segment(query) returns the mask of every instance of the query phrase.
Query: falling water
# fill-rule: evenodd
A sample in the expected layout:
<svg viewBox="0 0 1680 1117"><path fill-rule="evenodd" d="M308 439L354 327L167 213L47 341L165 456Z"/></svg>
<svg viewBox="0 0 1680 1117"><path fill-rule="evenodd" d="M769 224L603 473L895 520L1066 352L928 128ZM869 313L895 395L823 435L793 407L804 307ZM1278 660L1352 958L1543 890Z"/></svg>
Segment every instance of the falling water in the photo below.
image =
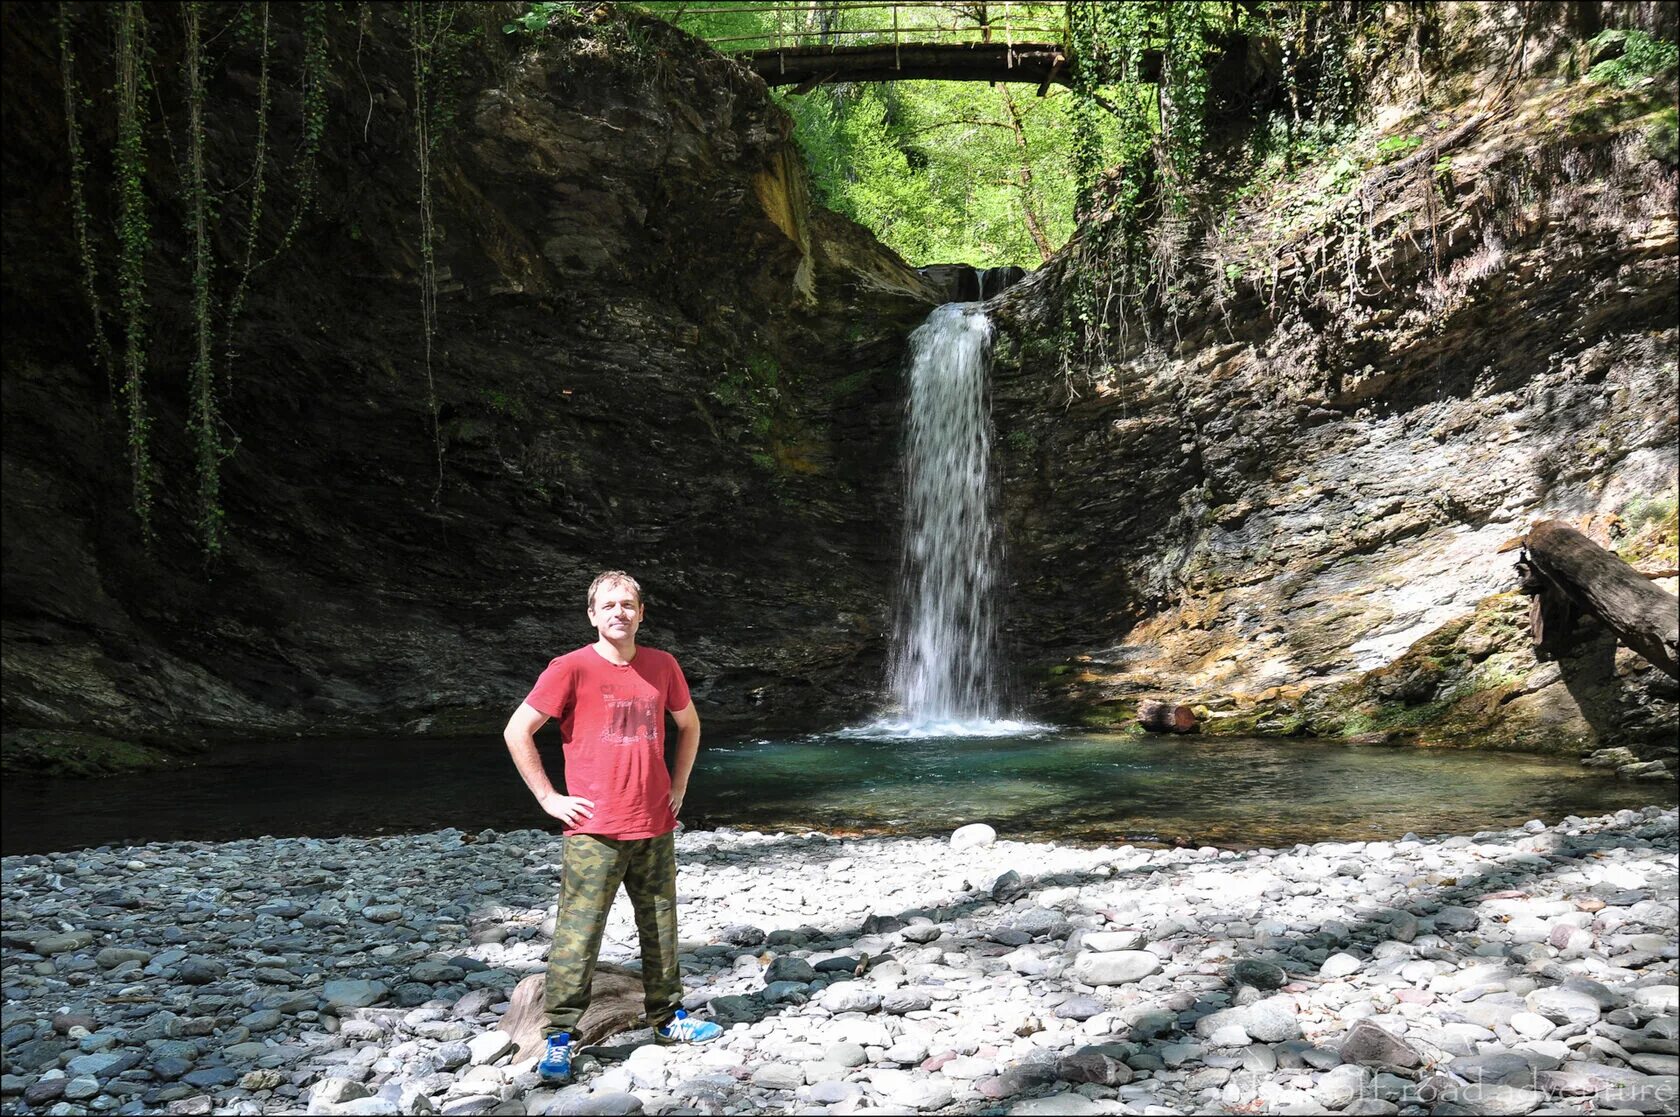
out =
<svg viewBox="0 0 1680 1117"><path fill-rule="evenodd" d="M947 304L937 309L911 336L910 383L905 442L906 499L897 632L890 668L890 686L906 731L967 733L1020 730L1019 723L997 723L1002 704L997 672L997 591L1000 543L991 519L989 478L990 436L986 380L992 327L975 304Z"/></svg>

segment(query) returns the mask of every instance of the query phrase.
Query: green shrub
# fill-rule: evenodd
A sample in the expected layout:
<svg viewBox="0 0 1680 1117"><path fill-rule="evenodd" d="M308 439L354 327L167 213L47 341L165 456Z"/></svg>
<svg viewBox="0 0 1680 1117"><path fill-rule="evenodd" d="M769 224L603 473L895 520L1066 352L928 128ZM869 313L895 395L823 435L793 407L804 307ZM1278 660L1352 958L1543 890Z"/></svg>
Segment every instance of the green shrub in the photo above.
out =
<svg viewBox="0 0 1680 1117"><path fill-rule="evenodd" d="M1605 30L1594 37L1588 44L1597 52L1611 48L1619 41L1623 49L1619 55L1605 59L1592 67L1587 76L1588 80L1625 89L1674 69L1680 62L1680 44L1656 38L1641 30Z"/></svg>

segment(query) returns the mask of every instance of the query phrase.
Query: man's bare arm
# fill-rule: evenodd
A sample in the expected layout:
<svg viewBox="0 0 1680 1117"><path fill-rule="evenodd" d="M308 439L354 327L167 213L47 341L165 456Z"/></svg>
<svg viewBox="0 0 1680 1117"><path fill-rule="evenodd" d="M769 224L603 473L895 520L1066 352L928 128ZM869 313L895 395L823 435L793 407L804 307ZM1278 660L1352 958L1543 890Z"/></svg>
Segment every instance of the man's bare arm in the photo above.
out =
<svg viewBox="0 0 1680 1117"><path fill-rule="evenodd" d="M504 728L504 740L520 776L546 813L570 825L592 817L593 802L585 798L562 795L555 790L547 774L534 739L535 732L549 720L548 715L522 702Z"/></svg>
<svg viewBox="0 0 1680 1117"><path fill-rule="evenodd" d="M700 718L692 702L682 710L673 712L672 716L678 728L679 733L672 773L670 803L673 815L680 814L688 783L697 756L701 732Z"/></svg>

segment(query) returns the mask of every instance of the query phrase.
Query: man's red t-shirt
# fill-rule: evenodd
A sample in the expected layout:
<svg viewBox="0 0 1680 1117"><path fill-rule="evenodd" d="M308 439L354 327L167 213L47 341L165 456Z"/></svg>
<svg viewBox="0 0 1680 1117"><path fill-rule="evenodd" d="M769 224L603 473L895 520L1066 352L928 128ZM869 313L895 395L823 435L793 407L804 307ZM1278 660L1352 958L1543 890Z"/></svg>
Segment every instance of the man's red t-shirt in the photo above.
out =
<svg viewBox="0 0 1680 1117"><path fill-rule="evenodd" d="M592 800L593 816L565 829L565 834L582 833L618 839L641 839L666 834L677 826L669 804L670 776L664 757L665 711L682 711L691 701L687 683L673 655L641 646L628 665L612 664L589 645L551 660L524 702L558 722L562 737L567 794Z"/></svg>

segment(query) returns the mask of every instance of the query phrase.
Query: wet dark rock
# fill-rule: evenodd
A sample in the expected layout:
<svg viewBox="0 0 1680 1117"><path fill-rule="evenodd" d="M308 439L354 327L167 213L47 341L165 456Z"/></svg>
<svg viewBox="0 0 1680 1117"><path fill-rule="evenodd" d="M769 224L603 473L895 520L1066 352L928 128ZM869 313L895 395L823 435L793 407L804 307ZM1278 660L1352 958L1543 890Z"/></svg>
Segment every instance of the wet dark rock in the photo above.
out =
<svg viewBox="0 0 1680 1117"><path fill-rule="evenodd" d="M73 1049L73 1045L62 1039L53 1037L20 1043L6 1052L9 1065L29 1071L45 1070L55 1065L62 1053Z"/></svg>
<svg viewBox="0 0 1680 1117"><path fill-rule="evenodd" d="M226 967L219 963L211 960L189 957L181 962L175 972L176 979L184 983L194 985L205 985L221 980L226 974Z"/></svg>
<svg viewBox="0 0 1680 1117"><path fill-rule="evenodd" d="M150 1065L150 1069L157 1078L167 1081L171 1081L179 1078L191 1070L194 1065L194 1061L186 1058L164 1057L154 1060Z"/></svg>
<svg viewBox="0 0 1680 1117"><path fill-rule="evenodd" d="M38 1079L27 1086L22 1095L24 1102L32 1106L47 1105L58 1100L63 1094L69 1079L61 1077L50 1079Z"/></svg>
<svg viewBox="0 0 1680 1117"><path fill-rule="evenodd" d="M764 979L767 984L779 981L788 981L806 983L816 980L816 971L810 963L800 958L784 955L774 959L766 969Z"/></svg>
<svg viewBox="0 0 1680 1117"><path fill-rule="evenodd" d="M813 969L820 974L850 974L856 969L860 961L858 957L850 955L838 955L823 959L814 964Z"/></svg>
<svg viewBox="0 0 1680 1117"><path fill-rule="evenodd" d="M1240 983L1267 990L1280 988L1288 982L1288 975L1282 968L1272 963L1251 959L1245 959L1236 963L1232 971L1232 978Z"/></svg>
<svg viewBox="0 0 1680 1117"><path fill-rule="evenodd" d="M740 1022L752 1022L764 1016L765 1007L762 1001L755 997L744 995L727 995L713 998L708 1001L708 1007L713 1018L720 1023L729 1024Z"/></svg>
<svg viewBox="0 0 1680 1117"><path fill-rule="evenodd" d="M995 902L1007 903L1026 895L1027 888L1020 874L1012 869L997 877L991 886L990 893Z"/></svg>

